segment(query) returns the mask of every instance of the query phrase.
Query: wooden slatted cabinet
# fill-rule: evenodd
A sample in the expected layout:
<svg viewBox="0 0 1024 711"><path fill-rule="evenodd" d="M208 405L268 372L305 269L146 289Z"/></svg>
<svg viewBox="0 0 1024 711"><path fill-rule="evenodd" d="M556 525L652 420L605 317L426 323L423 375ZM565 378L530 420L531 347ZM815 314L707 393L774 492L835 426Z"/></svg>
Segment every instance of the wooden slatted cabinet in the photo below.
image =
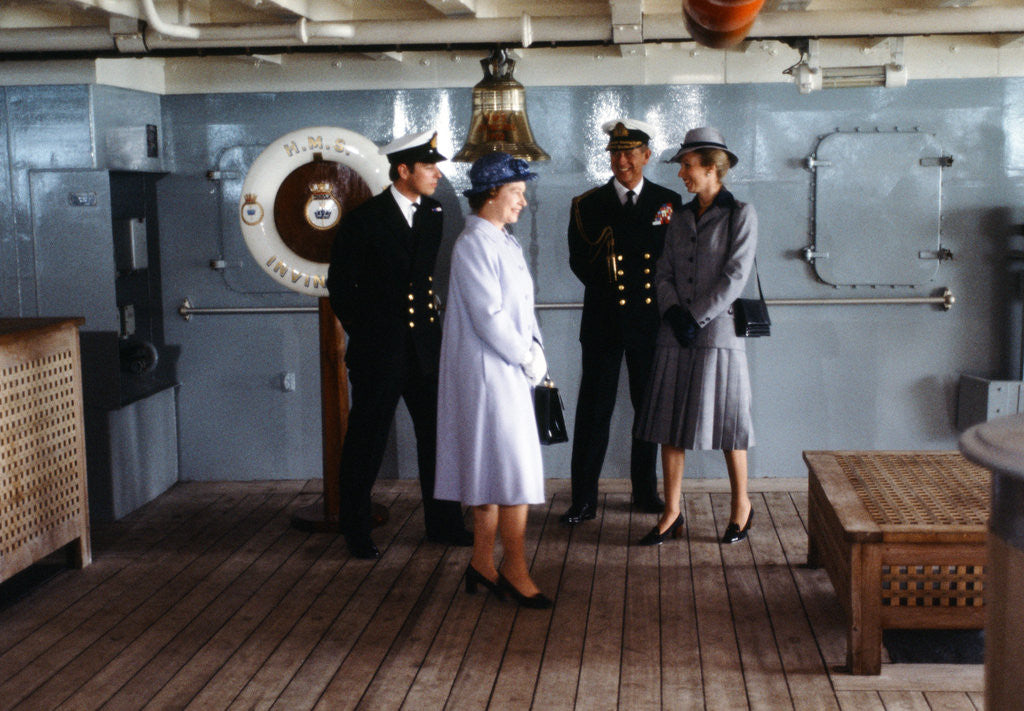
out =
<svg viewBox="0 0 1024 711"><path fill-rule="evenodd" d="M71 564L81 568L91 563L80 352L78 330L84 318L34 318L30 319L0 319L0 582L65 546Z"/></svg>

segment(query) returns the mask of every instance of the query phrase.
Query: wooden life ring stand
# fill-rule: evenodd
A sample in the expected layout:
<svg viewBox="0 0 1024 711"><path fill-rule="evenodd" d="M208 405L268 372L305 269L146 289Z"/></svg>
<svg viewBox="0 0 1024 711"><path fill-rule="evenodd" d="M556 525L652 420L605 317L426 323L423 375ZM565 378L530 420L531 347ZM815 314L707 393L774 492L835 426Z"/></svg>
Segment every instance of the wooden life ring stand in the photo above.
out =
<svg viewBox="0 0 1024 711"><path fill-rule="evenodd" d="M242 235L255 260L267 274L293 291L318 297L321 380L321 407L323 442L323 499L292 512L292 524L303 531L341 531L339 478L340 448L347 432L349 395L344 361L345 335L329 304L327 282L331 246L340 217L389 185L389 163L371 140L350 130L329 126L314 126L290 132L272 141L250 166L243 185L238 211ZM388 520L387 508L373 503L373 521L376 526Z"/></svg>
<svg viewBox="0 0 1024 711"><path fill-rule="evenodd" d="M329 126L313 126L292 131L273 140L251 165L244 181L239 206L240 227L246 246L260 267L277 282L296 292L326 298L331 241L341 216L387 186L389 165L374 143L364 136L347 129Z"/></svg>

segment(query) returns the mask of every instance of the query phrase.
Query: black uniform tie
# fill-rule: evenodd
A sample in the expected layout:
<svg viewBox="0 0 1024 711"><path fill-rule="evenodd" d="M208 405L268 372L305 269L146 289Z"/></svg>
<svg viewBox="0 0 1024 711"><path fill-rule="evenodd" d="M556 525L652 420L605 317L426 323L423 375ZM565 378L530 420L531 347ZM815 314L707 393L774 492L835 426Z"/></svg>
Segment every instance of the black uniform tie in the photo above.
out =
<svg viewBox="0 0 1024 711"><path fill-rule="evenodd" d="M636 202L635 203L636 193L632 190L628 190L626 194L626 207L631 208L635 206Z"/></svg>

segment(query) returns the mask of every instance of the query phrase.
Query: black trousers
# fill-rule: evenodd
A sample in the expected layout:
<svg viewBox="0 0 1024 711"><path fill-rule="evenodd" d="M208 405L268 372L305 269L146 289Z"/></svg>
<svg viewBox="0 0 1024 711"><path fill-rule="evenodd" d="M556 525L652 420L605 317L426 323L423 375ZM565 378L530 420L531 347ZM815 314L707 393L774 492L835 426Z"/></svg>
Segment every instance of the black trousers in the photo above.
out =
<svg viewBox="0 0 1024 711"><path fill-rule="evenodd" d="M437 373L423 374L410 347L404 362L384 372L378 367L367 370L349 370L352 403L339 467L340 521L344 532L370 533L371 525L371 491L382 462L392 422L400 399L404 399L414 425L420 485L424 509L426 529L429 535L443 535L447 532L464 528L460 502L435 500L433 496L436 464L436 426L438 379Z"/></svg>
<svg viewBox="0 0 1024 711"><path fill-rule="evenodd" d="M609 441L610 425L615 403L622 360L625 355L629 384L630 398L635 413L641 406L654 355L653 345L642 347L617 345L598 347L584 345L582 349L582 372L576 412L571 463L572 501L577 505L588 504L596 506L599 478ZM657 499L656 444L632 438L630 473L634 500L651 501Z"/></svg>

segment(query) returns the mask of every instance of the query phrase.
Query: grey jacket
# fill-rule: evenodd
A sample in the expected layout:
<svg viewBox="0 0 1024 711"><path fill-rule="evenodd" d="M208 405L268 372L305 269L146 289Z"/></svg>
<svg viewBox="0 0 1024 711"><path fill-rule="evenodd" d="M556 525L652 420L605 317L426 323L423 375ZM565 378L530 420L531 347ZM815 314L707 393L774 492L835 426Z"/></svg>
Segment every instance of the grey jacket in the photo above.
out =
<svg viewBox="0 0 1024 711"><path fill-rule="evenodd" d="M694 347L745 349L745 339L735 336L732 304L743 292L753 268L757 239L757 215L752 205L738 201L723 188L706 212L698 220L695 209L696 199L674 215L669 227L663 251L656 268L657 301L661 315L671 306L678 305L689 311L700 326ZM657 345L679 345L671 328L663 319L658 334ZM734 213L732 219L732 235L729 228L730 212Z"/></svg>

